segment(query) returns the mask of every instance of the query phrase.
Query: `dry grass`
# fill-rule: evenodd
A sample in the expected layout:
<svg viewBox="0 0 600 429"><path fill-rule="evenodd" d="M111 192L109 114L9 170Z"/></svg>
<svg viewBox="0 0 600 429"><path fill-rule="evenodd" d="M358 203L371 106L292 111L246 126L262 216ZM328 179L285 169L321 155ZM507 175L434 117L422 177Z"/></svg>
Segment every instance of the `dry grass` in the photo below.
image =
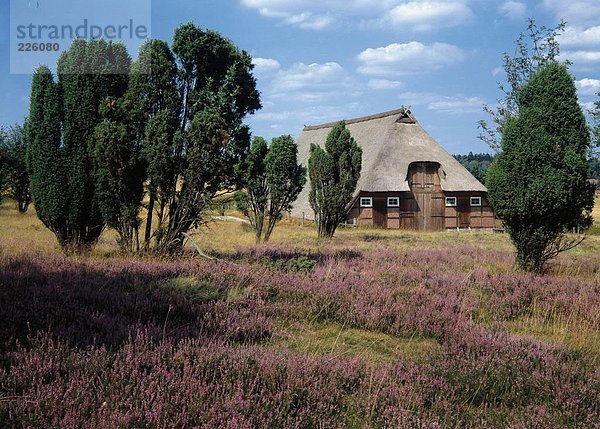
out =
<svg viewBox="0 0 600 429"><path fill-rule="evenodd" d="M0 208L0 232L1 248L3 252L14 253L34 252L39 253L51 253L60 252L60 249L53 234L38 220L33 207L31 207L27 213L23 214L18 213L12 201L4 201Z"/></svg>
<svg viewBox="0 0 600 429"><path fill-rule="evenodd" d="M312 222L286 218L278 224L270 240L271 244L282 244L303 250L310 251L345 249L350 248L368 250L379 248L386 248L400 250L442 249L451 246L467 246L484 249L497 249L510 250L511 246L507 235L495 233L488 231L455 231L427 233L399 230L388 230L372 227L339 227L334 238L330 240L326 239L322 240L318 239L315 228ZM246 224L235 222L214 221L209 223L207 227L195 232L193 236L195 241L204 249L211 252L222 253L230 253L239 248L255 245L254 235L250 227ZM226 215L236 217L242 217L238 212L228 211Z"/></svg>
<svg viewBox="0 0 600 429"><path fill-rule="evenodd" d="M399 360L419 360L425 357L439 346L436 340L417 337L411 337L401 338L377 332L347 327L337 323L326 322L316 322L314 323L298 323L286 327L280 337L273 342L273 346L294 350L312 355L333 356L349 356L364 359L368 362L391 362Z"/></svg>
<svg viewBox="0 0 600 429"><path fill-rule="evenodd" d="M534 315L521 318L517 320L505 323L508 330L514 334L532 336L537 338L545 342L564 345L573 350L596 355L600 358L600 331L597 327L590 323L588 318L559 315ZM590 317L600 318L599 313Z"/></svg>
<svg viewBox="0 0 600 429"><path fill-rule="evenodd" d="M366 250L385 248L400 250L436 250L452 247L468 247L478 249L492 249L509 251L513 249L507 234L495 233L488 231L456 231L425 233L396 230L387 230L371 227L339 227L333 240L319 240L312 222L286 218L277 225L271 239L271 243L295 247L300 250L311 251L352 248ZM61 251L53 235L38 219L32 206L26 214L19 214L11 201L5 201L0 208L0 239L5 251L10 253L37 252L48 254ZM209 253L228 254L255 244L254 234L249 225L240 222L212 220L206 226L192 232L191 237L200 248ZM600 253L600 235L594 235L593 231L580 246L570 251L566 255L554 269L556 274L570 276L579 274L582 259ZM93 253L94 257L115 257L118 253L115 231L108 230L103 233ZM600 203L594 210L596 222L595 227L600 232ZM227 210L226 215L241 218L241 213Z"/></svg>
<svg viewBox="0 0 600 429"><path fill-rule="evenodd" d="M34 207L30 206L28 212L24 214L20 214L16 209L12 201L4 201L0 208L0 247L3 252L10 254L33 253L47 254L58 253L61 251L54 234L45 227L38 219ZM116 239L117 235L114 231L107 230L102 235L97 245L94 250L94 256L103 257L116 256L118 251Z"/></svg>

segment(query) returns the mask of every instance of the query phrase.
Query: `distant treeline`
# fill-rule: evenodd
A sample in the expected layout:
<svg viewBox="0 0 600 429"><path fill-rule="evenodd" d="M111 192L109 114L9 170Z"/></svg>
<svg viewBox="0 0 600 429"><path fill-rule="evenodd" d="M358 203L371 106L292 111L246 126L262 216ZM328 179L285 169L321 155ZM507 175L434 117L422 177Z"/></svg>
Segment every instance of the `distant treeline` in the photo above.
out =
<svg viewBox="0 0 600 429"><path fill-rule="evenodd" d="M485 184L486 177L488 166L494 161L496 154L480 153L474 154L470 151L468 155L453 155L468 171L482 183ZM600 180L600 158L595 156L588 159L590 170L590 178Z"/></svg>
<svg viewBox="0 0 600 429"><path fill-rule="evenodd" d="M486 175L489 165L493 162L495 155L490 154L486 153L480 153L474 154L470 151L468 155L453 155L470 173L482 183L485 184Z"/></svg>

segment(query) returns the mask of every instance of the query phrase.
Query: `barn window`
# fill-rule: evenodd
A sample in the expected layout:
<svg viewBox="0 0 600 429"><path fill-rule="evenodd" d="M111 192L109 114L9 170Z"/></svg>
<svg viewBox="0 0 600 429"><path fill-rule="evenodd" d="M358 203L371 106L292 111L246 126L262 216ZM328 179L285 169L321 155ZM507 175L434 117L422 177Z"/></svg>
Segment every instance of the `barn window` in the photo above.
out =
<svg viewBox="0 0 600 429"><path fill-rule="evenodd" d="M372 197L361 197L360 200L360 207L372 207L373 205L373 201Z"/></svg>
<svg viewBox="0 0 600 429"><path fill-rule="evenodd" d="M387 200L387 206L390 207L399 207L400 205L399 197L388 197Z"/></svg>
<svg viewBox="0 0 600 429"><path fill-rule="evenodd" d="M445 200L445 206L450 207L456 207L457 205L457 198L455 197L446 197Z"/></svg>
<svg viewBox="0 0 600 429"><path fill-rule="evenodd" d="M481 197L471 197L470 200L470 206L474 206L478 207L482 205L482 201Z"/></svg>

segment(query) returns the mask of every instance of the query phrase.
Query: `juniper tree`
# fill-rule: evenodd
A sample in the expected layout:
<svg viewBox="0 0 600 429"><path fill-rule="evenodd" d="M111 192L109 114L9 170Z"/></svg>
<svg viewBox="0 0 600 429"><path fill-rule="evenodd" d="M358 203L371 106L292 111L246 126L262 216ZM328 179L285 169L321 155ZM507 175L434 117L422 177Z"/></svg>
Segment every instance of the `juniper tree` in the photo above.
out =
<svg viewBox="0 0 600 429"><path fill-rule="evenodd" d="M284 213L292 208L292 204L296 199L306 182L306 168L297 163L297 146L290 135L285 135L273 139L268 150L265 139L259 138L254 139L246 162L246 168L244 174L246 191L236 194L238 206L249 219L255 231L257 242L268 241L277 223L282 217Z"/></svg>
<svg viewBox="0 0 600 429"><path fill-rule="evenodd" d="M306 168L297 162L297 146L293 139L290 135L285 135L273 139L266 158L266 180L269 190L268 226L265 234L264 241L268 241L276 224L282 217L284 213L291 210L292 204L298 196L306 182Z"/></svg>
<svg viewBox="0 0 600 429"><path fill-rule="evenodd" d="M144 238L146 249L150 244L155 208L158 202L159 225L163 223L165 208L174 191L177 180L175 166L173 141L176 131L180 128L181 100L177 79L178 70L174 55L167 43L160 40L149 40L142 45L138 58L132 65L132 71L127 91L123 101L123 107L129 114L129 121L133 127L134 139L142 148L142 154L147 167L147 188L149 199L146 215L146 225Z"/></svg>
<svg viewBox="0 0 600 429"><path fill-rule="evenodd" d="M163 161L171 156L173 136L179 124L180 101L176 81L177 68L171 51L167 43L159 40L149 40L142 45L138 59L132 65L126 93L119 99L109 98L101 105L102 121L96 128L94 153L95 169L95 185L101 213L105 222L119 233L119 243L123 251L130 252L139 250L139 228L141 224L140 214L144 192L144 180L148 185L149 203L146 218L145 242L147 247L150 241L155 202L159 199L162 208L165 203L159 198L173 179L173 170Z"/></svg>
<svg viewBox="0 0 600 429"><path fill-rule="evenodd" d="M102 40L86 41L78 39L74 41L69 49L62 54L58 61L57 66L61 95L63 141L65 161L64 179L68 187L67 210L66 217L69 224L69 240L76 250L88 250L98 239L104 228L104 222L97 197L94 180L95 174L95 166L93 159L95 127L101 121L100 106L108 97L118 98L124 95L127 86L131 60L123 44L108 43Z"/></svg>
<svg viewBox="0 0 600 429"><path fill-rule="evenodd" d="M226 148L229 143L229 137L226 130L227 124L218 112L208 110L197 113L186 131L178 133L175 137L175 147L185 147L185 158L182 162L180 181L174 191L173 198L168 207L169 212L166 224L160 225L157 235L157 250L161 253L173 254L182 250L183 243L189 230L200 225L203 220L201 214L209 204L216 192L220 190L228 174Z"/></svg>
<svg viewBox="0 0 600 429"><path fill-rule="evenodd" d="M142 45L139 58L135 63L124 102L134 128L136 141L141 141L146 165L149 200L146 222L145 244L148 249L152 240L154 250L163 253L176 253L182 250L187 231L203 223L202 215L218 191L237 185L240 163L249 146L250 136L248 127L243 124L244 117L261 107L255 80L251 73L253 66L250 56L216 32L203 30L190 23L176 28L172 49L164 42L154 40Z"/></svg>
<svg viewBox="0 0 600 429"><path fill-rule="evenodd" d="M39 69L32 84L32 93L28 129L30 177L31 190L38 214L44 223L55 233L64 251L89 251L102 232L105 224L99 205L94 181L95 169L93 154L95 145L94 132L101 119L99 106L109 97L118 98L123 95L127 86L130 59L123 44L107 43L101 40L91 41L75 40L69 49L62 54L57 63L58 83L54 82L53 76L45 66Z"/></svg>
<svg viewBox="0 0 600 429"><path fill-rule="evenodd" d="M266 157L269 149L266 140L261 137L255 137L252 142L249 152L244 162L242 182L245 189L236 192L235 197L237 207L248 219L255 233L256 241L258 243L262 241L263 235L264 224L267 213L268 199L268 189L266 177Z"/></svg>
<svg viewBox="0 0 600 429"><path fill-rule="evenodd" d="M593 148L597 149L600 145L600 92L596 94L599 98L594 104L594 107L591 112L592 118L592 133L593 139L592 144Z"/></svg>
<svg viewBox="0 0 600 429"><path fill-rule="evenodd" d="M155 237L155 249L160 252L176 253L182 250L185 238L190 229L203 223L203 214L218 191L230 189L239 184L239 166L249 146L250 140L249 128L242 123L246 115L252 113L261 107L255 80L251 73L253 68L251 57L217 32L204 30L190 23L176 29L172 48L177 68L177 87L179 91L178 126L174 133L170 127L170 119L164 115L153 121L150 131L161 138L159 145L169 147L169 158L160 160L170 167L161 178L164 186L158 193L162 198Z"/></svg>
<svg viewBox="0 0 600 429"><path fill-rule="evenodd" d="M349 131L343 121L336 124L328 134L325 145L325 150L315 144L311 144L308 169L311 185L309 200L314 212L319 237L333 237L338 224L345 220L360 175L362 162L362 150L351 136Z"/></svg>
<svg viewBox="0 0 600 429"><path fill-rule="evenodd" d="M41 222L55 234L60 245L64 248L69 245L71 228L67 218L67 203L69 190L66 178L64 165L66 161L61 140L61 105L58 86L49 68L41 65L33 74L31 87L30 106L26 132L26 136L28 143L26 156L27 168L30 180L30 189L37 215Z"/></svg>
<svg viewBox="0 0 600 429"><path fill-rule="evenodd" d="M139 228L141 222L139 216L143 194L143 184L145 177L145 170L142 156L141 143L136 137L134 129L122 109L120 101L109 98L107 102L108 108L102 108L105 119L95 128L93 157L94 163L94 178L96 197L104 222L110 227L115 229L119 235L118 242L122 251L131 253L139 250Z"/></svg>
<svg viewBox="0 0 600 429"><path fill-rule="evenodd" d="M574 82L565 65L554 62L542 66L517 93L518 114L507 120L503 127L500 153L488 171L487 182L489 197L497 215L502 218L516 248L516 262L522 269L538 272L543 271L546 262L560 252L571 248L579 243L579 239L566 237L565 232L576 225L588 226L591 222L590 212L593 205L594 190L587 181L589 169L586 157L590 144L590 138L584 115L578 103Z"/></svg>

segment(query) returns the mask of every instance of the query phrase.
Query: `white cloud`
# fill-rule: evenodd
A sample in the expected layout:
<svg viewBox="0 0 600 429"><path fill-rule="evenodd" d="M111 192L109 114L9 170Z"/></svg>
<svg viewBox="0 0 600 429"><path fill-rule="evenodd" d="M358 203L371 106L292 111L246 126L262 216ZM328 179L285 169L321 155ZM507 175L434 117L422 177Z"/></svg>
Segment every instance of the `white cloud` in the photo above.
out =
<svg viewBox="0 0 600 429"><path fill-rule="evenodd" d="M385 0L378 3L367 0L323 0L319 1L313 0L241 0L241 3L246 7L257 10L263 16L276 19L285 24L294 26L305 29L320 30L332 26L338 21L337 17L345 17L351 15L358 15L364 13L380 11L390 4L394 2L393 0Z"/></svg>
<svg viewBox="0 0 600 429"><path fill-rule="evenodd" d="M522 19L525 15L527 11L527 4L520 2L510 0L512 1L506 1L501 5L499 6L498 11L505 16L511 19L516 20Z"/></svg>
<svg viewBox="0 0 600 429"><path fill-rule="evenodd" d="M256 75L266 74L278 71L281 67L279 62L275 59L263 58L257 57L259 58L253 58L252 62L254 66L254 71Z"/></svg>
<svg viewBox="0 0 600 429"><path fill-rule="evenodd" d="M400 94L400 100L404 105L419 106L424 106L429 110L452 114L459 114L477 112L481 112L485 101L479 97L467 97L461 94L453 96L446 96L434 93L420 92L405 92Z"/></svg>
<svg viewBox="0 0 600 429"><path fill-rule="evenodd" d="M399 97L403 105L413 106L419 106L426 105L439 99L441 97L435 94L420 92L413 92L410 91L399 94Z"/></svg>
<svg viewBox="0 0 600 429"><path fill-rule="evenodd" d="M433 101L428 104L428 109L438 111L455 114L474 112L478 112L482 111L482 107L485 103L480 97L468 97L458 96L456 97L442 97L441 99Z"/></svg>
<svg viewBox="0 0 600 429"><path fill-rule="evenodd" d="M561 53L560 58L562 60L566 59L572 62L577 66L588 64L596 63L600 62L600 51L591 51L579 50L577 51L565 51Z"/></svg>
<svg viewBox="0 0 600 429"><path fill-rule="evenodd" d="M268 139L281 132L297 135L301 131L302 125L318 124L345 117L353 117L363 115L362 104L358 102L367 86L359 82L339 64L335 62L328 62L307 64L300 62L287 67L280 65L277 60L256 61L270 72L265 79L258 78L259 89L262 95L263 109L248 118L248 124L253 125Z"/></svg>
<svg viewBox="0 0 600 429"><path fill-rule="evenodd" d="M337 62L327 62L320 64L316 63L310 64L298 63L286 70L280 70L273 82L272 90L276 93L287 93L291 91L306 90L308 91L316 89L330 89L346 82L348 78L346 71Z"/></svg>
<svg viewBox="0 0 600 429"><path fill-rule="evenodd" d="M577 80L575 83L578 92L581 96L592 95L597 95L600 91L600 80L595 79L583 78L585 79Z"/></svg>
<svg viewBox="0 0 600 429"><path fill-rule="evenodd" d="M374 90L392 90L400 88L405 85L399 81L395 81L384 79L370 79L367 84L368 87Z"/></svg>
<svg viewBox="0 0 600 429"><path fill-rule="evenodd" d="M560 56L561 59L567 59L573 63L573 68L581 70L585 68L589 70L589 66L600 62L600 26L596 25L588 28L577 26L570 26L565 29L564 33L558 36L558 41L562 47L568 48L562 52Z"/></svg>
<svg viewBox="0 0 600 429"><path fill-rule="evenodd" d="M300 133L303 125L313 125L325 123L344 118L350 118L359 116L365 113L361 110L362 104L355 101L340 103L336 101L326 100L325 102L313 104L299 103L293 103L288 109L281 113L274 111L261 111L249 117L249 122L259 124L264 129L265 127L271 130L270 135L265 137L271 137L282 132L296 136Z"/></svg>
<svg viewBox="0 0 600 429"><path fill-rule="evenodd" d="M330 26L335 22L335 18L330 15L319 15L305 12L297 15L291 15L284 18L284 23L292 25L297 26L303 29L320 30Z"/></svg>
<svg viewBox="0 0 600 429"><path fill-rule="evenodd" d="M559 36L558 40L561 46L569 47L574 46L583 47L596 46L600 46L600 26L595 26L584 29L576 27L567 27L564 33Z"/></svg>
<svg viewBox="0 0 600 429"><path fill-rule="evenodd" d="M573 26L579 26L583 27L596 24L600 19L600 3L596 0L544 0L543 4L546 9L554 13L557 19L563 19Z"/></svg>
<svg viewBox="0 0 600 429"><path fill-rule="evenodd" d="M281 122L287 120L294 115L290 112L268 112L259 111L253 115L254 118L259 120L271 122Z"/></svg>
<svg viewBox="0 0 600 429"><path fill-rule="evenodd" d="M419 42L414 41L404 44L392 44L385 47L373 48L366 49L358 55L358 61L363 64L357 69L360 73L368 75L389 76L399 75L438 69L464 60L466 57L465 53L459 48L453 45L442 43L435 43L431 45L425 45Z"/></svg>
<svg viewBox="0 0 600 429"><path fill-rule="evenodd" d="M467 22L472 19L474 15L470 8L464 2L456 1L448 1L444 2L436 1L412 1L400 4L391 9L383 21L396 25L403 26L407 26L418 31L428 31L440 27L453 27Z"/></svg>
<svg viewBox="0 0 600 429"><path fill-rule="evenodd" d="M420 31L459 25L472 19L474 14L467 4L469 0L434 1L424 0L308 0L240 0L243 5L257 11L263 16L279 20L281 23L306 29L319 30L331 27L342 22L353 22L357 24L376 24L387 27L398 26L402 29L409 28Z"/></svg>
<svg viewBox="0 0 600 429"><path fill-rule="evenodd" d="M280 68L270 75L269 79L259 79L258 83L265 102L265 108L255 115L256 120L275 122L282 122L299 116L299 112L312 106L319 105L326 105L330 103L338 103L342 100L359 96L356 92L357 85L353 83L352 79L343 67L335 62L306 64L302 63L294 64L288 68ZM298 112L292 113L293 109L298 109Z"/></svg>

